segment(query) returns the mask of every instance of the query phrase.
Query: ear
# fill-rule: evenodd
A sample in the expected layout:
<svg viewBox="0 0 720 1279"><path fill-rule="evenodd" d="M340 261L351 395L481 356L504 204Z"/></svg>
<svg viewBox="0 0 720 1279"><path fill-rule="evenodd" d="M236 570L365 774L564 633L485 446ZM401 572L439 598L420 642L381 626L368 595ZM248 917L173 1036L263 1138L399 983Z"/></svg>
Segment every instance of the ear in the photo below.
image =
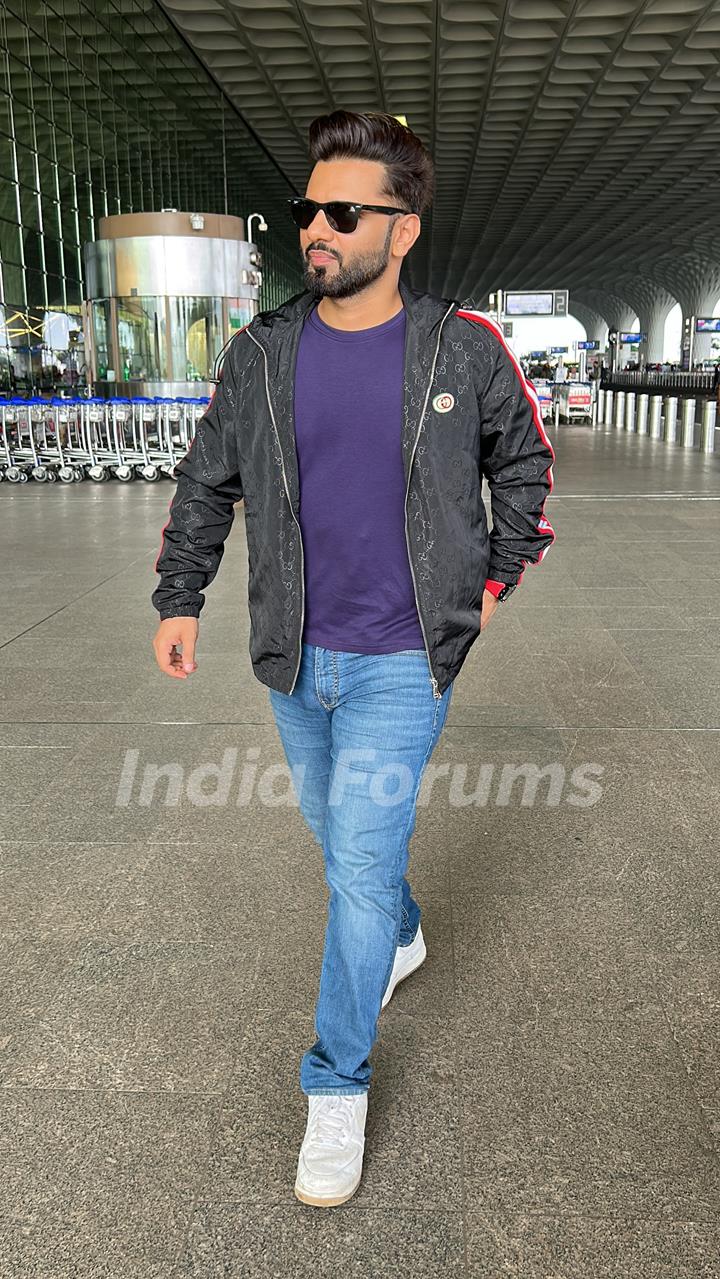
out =
<svg viewBox="0 0 720 1279"><path fill-rule="evenodd" d="M421 219L416 213L404 214L396 219L396 223L393 233L393 253L397 256L404 257L410 250L420 234L421 228Z"/></svg>

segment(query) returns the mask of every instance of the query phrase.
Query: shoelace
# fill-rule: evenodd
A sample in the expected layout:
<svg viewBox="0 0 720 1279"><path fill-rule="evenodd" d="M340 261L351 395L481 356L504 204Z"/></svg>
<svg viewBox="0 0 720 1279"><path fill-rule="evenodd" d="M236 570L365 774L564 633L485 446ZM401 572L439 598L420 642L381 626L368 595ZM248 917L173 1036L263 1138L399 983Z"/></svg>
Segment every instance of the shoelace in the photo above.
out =
<svg viewBox="0 0 720 1279"><path fill-rule="evenodd" d="M329 1099L315 1114L311 1127L312 1139L319 1138L323 1144L341 1147L345 1145L349 1136L352 1105L351 1099L340 1096Z"/></svg>

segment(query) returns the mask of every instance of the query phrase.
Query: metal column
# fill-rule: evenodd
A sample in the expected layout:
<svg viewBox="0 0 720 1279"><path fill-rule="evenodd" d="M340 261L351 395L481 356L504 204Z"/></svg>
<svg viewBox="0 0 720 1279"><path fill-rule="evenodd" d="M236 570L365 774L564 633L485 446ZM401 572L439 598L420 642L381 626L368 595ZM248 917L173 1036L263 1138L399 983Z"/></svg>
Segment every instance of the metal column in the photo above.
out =
<svg viewBox="0 0 720 1279"><path fill-rule="evenodd" d="M625 430L631 433L635 431L636 396L634 392L627 392L625 403L624 422Z"/></svg>
<svg viewBox="0 0 720 1279"><path fill-rule="evenodd" d="M652 439L662 439L662 423L661 419L662 413L662 399L660 395L653 395L650 401L649 424L649 434Z"/></svg>
<svg viewBox="0 0 720 1279"><path fill-rule="evenodd" d="M605 394L604 407L603 424L610 425L612 424L612 420L614 393L612 390L607 390Z"/></svg>
<svg viewBox="0 0 720 1279"><path fill-rule="evenodd" d="M614 421L615 429L620 430L623 428L625 401L626 395L624 391L617 391L615 398Z"/></svg>
<svg viewBox="0 0 720 1279"><path fill-rule="evenodd" d="M606 393L604 389L599 389L593 406L594 410L593 425L597 427L603 424L604 420L605 400Z"/></svg>
<svg viewBox="0 0 720 1279"><path fill-rule="evenodd" d="M683 399L681 413L681 442L683 447L690 448L694 448L695 444L695 424L696 404L693 398Z"/></svg>
<svg viewBox="0 0 720 1279"><path fill-rule="evenodd" d="M716 401L708 400L703 403L700 437L700 448L702 452L709 453L713 453L715 446L715 434L717 411Z"/></svg>
<svg viewBox="0 0 720 1279"><path fill-rule="evenodd" d="M648 417L649 395L646 393L640 393L637 398L636 432L640 435L647 435L648 431Z"/></svg>
<svg viewBox="0 0 720 1279"><path fill-rule="evenodd" d="M670 443L677 443L677 419L678 401L676 396L666 396L664 402L664 441Z"/></svg>

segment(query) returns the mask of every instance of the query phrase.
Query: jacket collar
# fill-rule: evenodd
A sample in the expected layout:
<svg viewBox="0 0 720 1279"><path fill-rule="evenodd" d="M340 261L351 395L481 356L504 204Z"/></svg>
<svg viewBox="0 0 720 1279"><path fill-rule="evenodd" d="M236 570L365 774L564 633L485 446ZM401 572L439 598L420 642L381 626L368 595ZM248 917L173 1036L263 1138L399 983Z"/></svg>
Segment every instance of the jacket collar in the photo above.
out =
<svg viewBox="0 0 720 1279"><path fill-rule="evenodd" d="M295 373L300 337L305 320L317 299L306 289L272 310L258 313L249 324L247 330L264 351L267 362L267 390L281 451L292 508L297 515L299 508L299 481L294 422L294 391ZM425 392L432 373L440 327L447 313L455 311L461 305L458 301L415 291L400 278L398 287L406 313L404 364L404 399L401 443L406 483L409 476L415 441L426 397Z"/></svg>
<svg viewBox="0 0 720 1279"><path fill-rule="evenodd" d="M270 354L274 342L288 341L288 331L296 327L301 329L307 315L316 303L316 299L308 289L292 297L275 309L258 313L248 326ZM409 322L422 334L428 336L434 324L442 319L452 299L446 299L411 289L401 276L398 282L398 287ZM462 304L456 301L455 305L459 308Z"/></svg>

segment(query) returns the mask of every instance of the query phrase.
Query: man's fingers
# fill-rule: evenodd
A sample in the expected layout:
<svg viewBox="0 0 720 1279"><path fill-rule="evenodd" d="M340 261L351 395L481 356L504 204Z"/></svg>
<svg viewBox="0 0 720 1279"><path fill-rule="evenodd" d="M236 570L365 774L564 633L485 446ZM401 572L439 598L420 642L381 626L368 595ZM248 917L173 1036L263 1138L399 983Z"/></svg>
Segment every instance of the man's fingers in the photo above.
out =
<svg viewBox="0 0 720 1279"><path fill-rule="evenodd" d="M175 678L186 679L188 675L196 670L195 651L198 632L198 622L196 618L172 618L161 622L155 637L154 646L157 663L163 673Z"/></svg>
<svg viewBox="0 0 720 1279"><path fill-rule="evenodd" d="M162 639L156 645L155 650L157 663L163 673L175 677L186 678L185 674L178 669L181 664L181 659L175 649L174 644L170 641Z"/></svg>
<svg viewBox="0 0 720 1279"><path fill-rule="evenodd" d="M183 637L182 648L182 666L183 670L189 673L197 667L194 659L195 649L195 636Z"/></svg>

